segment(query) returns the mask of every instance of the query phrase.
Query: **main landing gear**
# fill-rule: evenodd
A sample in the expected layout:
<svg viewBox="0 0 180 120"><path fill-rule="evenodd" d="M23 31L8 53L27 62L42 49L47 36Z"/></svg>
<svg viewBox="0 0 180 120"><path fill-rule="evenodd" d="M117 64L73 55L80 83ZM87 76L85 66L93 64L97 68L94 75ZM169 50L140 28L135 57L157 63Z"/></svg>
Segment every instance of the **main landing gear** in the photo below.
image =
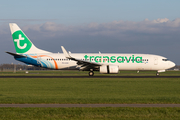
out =
<svg viewBox="0 0 180 120"><path fill-rule="evenodd" d="M93 76L94 74L93 70L92 72L91 70L89 73L89 76Z"/></svg>
<svg viewBox="0 0 180 120"><path fill-rule="evenodd" d="M91 70L90 69L89 76L93 76L94 74L93 70Z"/></svg>

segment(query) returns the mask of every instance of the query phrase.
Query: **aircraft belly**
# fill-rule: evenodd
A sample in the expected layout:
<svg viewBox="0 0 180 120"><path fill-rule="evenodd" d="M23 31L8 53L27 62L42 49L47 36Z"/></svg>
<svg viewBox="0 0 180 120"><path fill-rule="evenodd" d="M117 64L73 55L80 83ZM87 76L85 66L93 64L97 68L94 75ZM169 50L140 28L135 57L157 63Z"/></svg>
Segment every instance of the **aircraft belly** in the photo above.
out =
<svg viewBox="0 0 180 120"><path fill-rule="evenodd" d="M73 61L72 62L70 61L66 61L62 62L63 61L59 62L58 63L58 69L75 69L77 64Z"/></svg>
<svg viewBox="0 0 180 120"><path fill-rule="evenodd" d="M119 64L119 70L151 70L151 66L147 64L141 63L125 63L123 64Z"/></svg>

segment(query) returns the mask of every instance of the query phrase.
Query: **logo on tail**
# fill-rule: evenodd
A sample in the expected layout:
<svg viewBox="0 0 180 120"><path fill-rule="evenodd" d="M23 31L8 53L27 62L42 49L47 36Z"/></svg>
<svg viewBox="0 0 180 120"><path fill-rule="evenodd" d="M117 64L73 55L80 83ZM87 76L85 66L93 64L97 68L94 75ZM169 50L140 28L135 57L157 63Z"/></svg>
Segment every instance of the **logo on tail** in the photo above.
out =
<svg viewBox="0 0 180 120"><path fill-rule="evenodd" d="M21 30L14 32L12 36L14 40L14 42L15 48L17 53L25 53L26 52L31 48L32 44L24 34Z"/></svg>
<svg viewBox="0 0 180 120"><path fill-rule="evenodd" d="M15 42L17 42L17 46L19 49L23 49L26 48L27 44L26 42L22 47L20 44L20 40L24 40L24 39L20 33L19 35L19 39L14 39Z"/></svg>

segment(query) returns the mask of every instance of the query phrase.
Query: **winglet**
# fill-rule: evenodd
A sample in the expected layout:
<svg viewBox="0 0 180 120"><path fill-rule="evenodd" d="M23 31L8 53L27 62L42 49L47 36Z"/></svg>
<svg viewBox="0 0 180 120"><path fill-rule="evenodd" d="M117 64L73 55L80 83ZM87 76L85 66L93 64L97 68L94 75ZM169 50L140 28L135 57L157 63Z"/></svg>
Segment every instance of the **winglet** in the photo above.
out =
<svg viewBox="0 0 180 120"><path fill-rule="evenodd" d="M62 45L61 48L66 58L72 58L68 53L64 47Z"/></svg>

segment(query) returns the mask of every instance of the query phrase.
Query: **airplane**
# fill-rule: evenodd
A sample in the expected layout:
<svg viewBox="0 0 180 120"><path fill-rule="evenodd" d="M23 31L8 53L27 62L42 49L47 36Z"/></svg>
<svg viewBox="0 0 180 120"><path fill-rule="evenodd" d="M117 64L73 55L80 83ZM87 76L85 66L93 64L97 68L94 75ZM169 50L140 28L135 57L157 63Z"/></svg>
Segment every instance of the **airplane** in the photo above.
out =
<svg viewBox="0 0 180 120"><path fill-rule="evenodd" d="M93 76L94 75L94 71L99 71L100 73L107 74L116 74L120 72L118 71L125 70L146 71L146 70L155 71L157 71L156 75L159 76L160 71L161 72L165 72L166 70L175 66L175 63L162 56L150 54L128 54L100 53L75 53L67 52L65 48L61 46L63 53L54 53L37 48L24 33L18 26L17 24L13 23L9 23L10 28L15 48L16 52L16 53L9 52L5 52L13 56L15 60L20 61L26 64L40 67L53 69L58 70L66 70L64 69L72 70L77 69L75 70L89 71L89 76Z"/></svg>

